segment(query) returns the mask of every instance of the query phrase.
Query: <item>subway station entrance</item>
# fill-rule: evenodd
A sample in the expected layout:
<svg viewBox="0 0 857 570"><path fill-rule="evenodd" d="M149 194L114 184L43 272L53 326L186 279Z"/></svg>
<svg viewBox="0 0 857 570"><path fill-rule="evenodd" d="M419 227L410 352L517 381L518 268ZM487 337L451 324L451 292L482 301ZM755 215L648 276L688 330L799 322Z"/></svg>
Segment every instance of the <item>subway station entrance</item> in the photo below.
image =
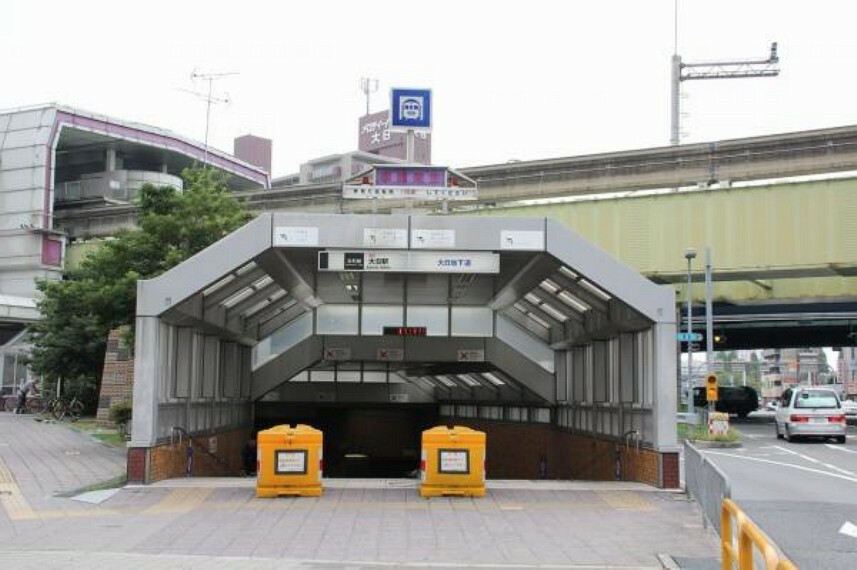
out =
<svg viewBox="0 0 857 570"><path fill-rule="evenodd" d="M281 424L306 423L324 431L325 477L412 477L418 469L421 431L439 424L464 425L487 432L487 478L633 480L663 487L678 487L678 452L675 427L676 366L674 290L652 283L560 224L544 218L500 218L399 215L323 215L266 213L165 274L138 284L133 424L128 457L129 480L145 482L186 475L218 475L241 470L243 449L258 430ZM194 441L196 455L177 442Z"/></svg>

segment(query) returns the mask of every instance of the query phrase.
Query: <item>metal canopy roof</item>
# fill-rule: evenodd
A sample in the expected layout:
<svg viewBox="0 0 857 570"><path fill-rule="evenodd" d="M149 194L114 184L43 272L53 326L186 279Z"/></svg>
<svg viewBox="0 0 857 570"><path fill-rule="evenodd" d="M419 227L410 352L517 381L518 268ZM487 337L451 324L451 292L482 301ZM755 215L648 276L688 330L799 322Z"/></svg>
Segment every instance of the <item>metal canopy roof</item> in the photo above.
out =
<svg viewBox="0 0 857 570"><path fill-rule="evenodd" d="M469 363L422 360L417 349L410 350L394 372L410 382L438 388L487 389L496 391L521 390L514 371L529 376L553 375L552 365L530 356L537 365L525 370L510 361L504 370L495 365L517 351L527 353L522 344L533 343L535 352L584 344L648 328L655 322L674 321L674 291L654 284L561 225L543 218L473 218L391 215L306 215L267 213L163 275L139 284L138 315L158 317L173 325L186 326L249 346L277 343L274 334L299 325L307 338L293 346L299 357L284 368L283 355L272 349L267 361L261 358L253 374L263 379L253 391L256 397L302 370L327 366L310 314L316 307L333 306L486 307L492 310L508 332L503 339L484 339L485 363ZM484 254L499 256L499 272L465 273L443 266L404 271L319 270L319 251L373 252L410 263L425 252L466 260ZM447 332L446 336L406 339L411 347L456 343L463 346L472 339ZM357 347L353 361L374 361L374 351ZM400 338L356 336L382 345Z"/></svg>

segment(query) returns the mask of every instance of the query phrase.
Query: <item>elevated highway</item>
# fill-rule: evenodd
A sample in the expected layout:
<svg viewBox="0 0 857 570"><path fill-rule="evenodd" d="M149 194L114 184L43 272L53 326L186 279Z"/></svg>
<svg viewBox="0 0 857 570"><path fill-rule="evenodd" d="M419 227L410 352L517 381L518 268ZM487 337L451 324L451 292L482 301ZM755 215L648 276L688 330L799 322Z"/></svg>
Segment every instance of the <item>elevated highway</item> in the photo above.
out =
<svg viewBox="0 0 857 570"><path fill-rule="evenodd" d="M658 283L675 283L683 301L687 270L683 252L688 247L713 249L716 310L722 326L734 331L726 337L736 347L759 343L759 331L740 334L736 323L761 323L760 311L770 317L764 330L771 331L771 320L791 324L779 335L765 333L765 345L793 346L799 341L823 337L825 344L850 344L848 335L857 330L857 226L857 125L716 142L466 168L459 169L479 183L478 201L449 204L451 215L464 213L488 216L546 216L561 222ZM440 213L439 204L342 200L339 184L276 188L242 194L254 211L325 213L353 213L390 212ZM87 211L62 212L64 225L73 236L84 220L132 214L128 207L116 206ZM698 262L693 271L695 283L702 283L703 266ZM692 291L696 303L703 301L704 288L700 284ZM792 324L810 323L800 336Z"/></svg>

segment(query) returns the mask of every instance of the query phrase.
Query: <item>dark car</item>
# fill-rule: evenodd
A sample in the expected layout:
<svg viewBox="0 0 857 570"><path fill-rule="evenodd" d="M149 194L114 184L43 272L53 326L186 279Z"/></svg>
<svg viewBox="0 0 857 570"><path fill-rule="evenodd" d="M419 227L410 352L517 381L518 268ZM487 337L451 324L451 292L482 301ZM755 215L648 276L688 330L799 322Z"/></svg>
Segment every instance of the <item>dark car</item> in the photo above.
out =
<svg viewBox="0 0 857 570"><path fill-rule="evenodd" d="M718 400L715 404L715 410L718 412L723 412L736 415L742 418L746 417L749 413L758 409L759 402L756 390L748 386L741 386L737 387L729 386L722 386L718 388ZM706 388L697 386L694 390L694 406L698 408L707 407L708 403L706 395Z"/></svg>

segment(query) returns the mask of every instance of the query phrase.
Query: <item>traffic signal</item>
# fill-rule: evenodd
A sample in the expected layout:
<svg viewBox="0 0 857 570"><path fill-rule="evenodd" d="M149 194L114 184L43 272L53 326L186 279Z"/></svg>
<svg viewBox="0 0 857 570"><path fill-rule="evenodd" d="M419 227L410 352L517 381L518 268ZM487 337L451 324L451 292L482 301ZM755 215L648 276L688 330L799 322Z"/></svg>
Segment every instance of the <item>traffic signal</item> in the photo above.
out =
<svg viewBox="0 0 857 570"><path fill-rule="evenodd" d="M706 380L706 397L708 402L716 402L718 399L718 383L716 375L712 373L708 373Z"/></svg>

